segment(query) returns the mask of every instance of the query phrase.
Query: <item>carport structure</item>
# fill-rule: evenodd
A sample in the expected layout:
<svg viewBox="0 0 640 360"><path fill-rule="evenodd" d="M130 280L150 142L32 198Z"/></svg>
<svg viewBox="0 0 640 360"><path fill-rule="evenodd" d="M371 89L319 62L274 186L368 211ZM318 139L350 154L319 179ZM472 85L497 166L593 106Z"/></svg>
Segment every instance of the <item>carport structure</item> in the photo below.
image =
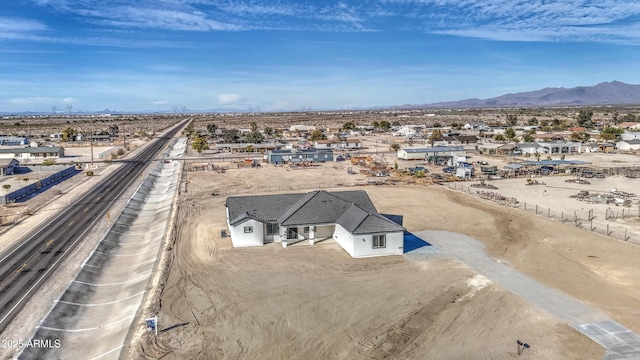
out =
<svg viewBox="0 0 640 360"><path fill-rule="evenodd" d="M19 356L26 359L45 358L84 359L118 359L134 320L139 317L141 305L145 296L163 244L181 168L181 161L163 162L158 163L130 200L110 230L87 259L78 274L38 328L33 340L52 342L58 339L61 346L57 348L28 348ZM186 139L178 139L164 156L170 158L180 157L186 148Z"/></svg>

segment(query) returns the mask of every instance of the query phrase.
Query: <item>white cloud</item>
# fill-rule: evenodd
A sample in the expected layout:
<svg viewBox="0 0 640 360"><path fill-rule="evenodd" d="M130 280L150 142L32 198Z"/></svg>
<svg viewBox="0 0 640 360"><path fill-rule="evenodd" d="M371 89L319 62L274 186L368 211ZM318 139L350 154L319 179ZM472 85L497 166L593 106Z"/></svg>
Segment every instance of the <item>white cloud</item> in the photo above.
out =
<svg viewBox="0 0 640 360"><path fill-rule="evenodd" d="M21 98L12 98L7 100L7 103L14 105L55 105L60 103L69 104L77 102L78 100L74 98L65 98L43 97L23 97Z"/></svg>
<svg viewBox="0 0 640 360"><path fill-rule="evenodd" d="M157 100L155 101L151 101L151 104L154 105L166 105L167 103L167 101L161 100Z"/></svg>
<svg viewBox="0 0 640 360"><path fill-rule="evenodd" d="M240 96L237 94L221 94L216 98L218 98L218 102L222 105L230 105L238 103L240 100Z"/></svg>
<svg viewBox="0 0 640 360"><path fill-rule="evenodd" d="M22 33L40 31L48 29L46 25L38 21L27 19L10 18L6 17L0 17L0 33Z"/></svg>

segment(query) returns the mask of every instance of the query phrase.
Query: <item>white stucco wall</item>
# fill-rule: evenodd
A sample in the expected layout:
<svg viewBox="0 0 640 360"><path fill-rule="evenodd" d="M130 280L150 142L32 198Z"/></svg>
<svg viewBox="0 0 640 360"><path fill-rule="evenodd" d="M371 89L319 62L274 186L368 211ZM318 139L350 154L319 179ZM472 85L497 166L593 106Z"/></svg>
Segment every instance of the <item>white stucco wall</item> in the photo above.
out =
<svg viewBox="0 0 640 360"><path fill-rule="evenodd" d="M421 152L415 153L407 153L407 152L403 150L399 150L397 155L399 159L410 160L420 160L425 159L426 153Z"/></svg>
<svg viewBox="0 0 640 360"><path fill-rule="evenodd" d="M264 224L255 220L250 219L235 226L230 226L230 232L232 243L234 247L262 246L264 243ZM244 226L253 226L253 232L249 233L244 233Z"/></svg>
<svg viewBox="0 0 640 360"><path fill-rule="evenodd" d="M347 231L339 225L336 225L333 235L334 240L348 253L353 257L355 257L353 240L353 236Z"/></svg>
<svg viewBox="0 0 640 360"><path fill-rule="evenodd" d="M354 253L352 256L355 258L392 255L403 255L403 232L399 232L395 233L386 233L386 248L373 248L373 239L372 241L373 234L361 235L356 235L353 242L354 248Z"/></svg>

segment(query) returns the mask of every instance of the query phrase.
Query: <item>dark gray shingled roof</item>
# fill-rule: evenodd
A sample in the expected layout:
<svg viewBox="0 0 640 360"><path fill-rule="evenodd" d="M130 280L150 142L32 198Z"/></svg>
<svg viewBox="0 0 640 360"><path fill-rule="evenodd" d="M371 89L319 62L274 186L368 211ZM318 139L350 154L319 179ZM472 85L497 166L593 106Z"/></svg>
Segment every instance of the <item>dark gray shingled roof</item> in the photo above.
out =
<svg viewBox="0 0 640 360"><path fill-rule="evenodd" d="M229 219L232 226L243 221L239 217L246 213L250 215L254 219L265 222L276 222L279 217L299 200L305 194L283 194L279 195L245 196L232 197L228 197L225 205L229 210Z"/></svg>
<svg viewBox="0 0 640 360"><path fill-rule="evenodd" d="M317 190L306 194L293 206L277 219L282 226L291 226L315 224L321 224L334 223L338 215L344 212L353 204L331 193Z"/></svg>
<svg viewBox="0 0 640 360"><path fill-rule="evenodd" d="M296 226L333 223L338 223L348 231L355 234L362 234L380 232L402 231L404 228L379 214L365 191L347 191L329 192L318 190L303 194L294 194L230 197L226 200L226 205L229 210L230 225L234 226L250 218L262 222L277 222L283 226Z"/></svg>
<svg viewBox="0 0 640 360"><path fill-rule="evenodd" d="M354 204L337 219L336 223L340 224L347 231L353 234L365 234L385 232L391 232L404 231L403 227L377 213L371 213L366 211Z"/></svg>

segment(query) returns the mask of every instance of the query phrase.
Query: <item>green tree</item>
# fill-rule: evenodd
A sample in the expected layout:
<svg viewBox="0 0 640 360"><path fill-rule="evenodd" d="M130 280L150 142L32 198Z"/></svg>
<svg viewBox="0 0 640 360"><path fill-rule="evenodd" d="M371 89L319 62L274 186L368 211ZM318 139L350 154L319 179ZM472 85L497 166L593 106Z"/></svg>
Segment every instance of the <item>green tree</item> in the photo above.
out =
<svg viewBox="0 0 640 360"><path fill-rule="evenodd" d="M69 142L74 141L74 140L78 133L77 130L73 129L73 128L69 126L62 130L62 141L65 142Z"/></svg>
<svg viewBox="0 0 640 360"><path fill-rule="evenodd" d="M516 130L510 127L505 130L505 136L508 140L512 141L514 140L516 136Z"/></svg>
<svg viewBox="0 0 640 360"><path fill-rule="evenodd" d="M577 117L577 122L578 126L584 127L587 128L592 128L593 126L592 119L593 115L593 111L591 110L580 110Z"/></svg>
<svg viewBox="0 0 640 360"><path fill-rule="evenodd" d="M530 134L528 133L524 135L523 140L525 142L533 142L534 140L533 136Z"/></svg>
<svg viewBox="0 0 640 360"><path fill-rule="evenodd" d="M45 166L51 166L55 164L55 159L53 159L47 158L49 159L45 159L42 161L42 165Z"/></svg>
<svg viewBox="0 0 640 360"><path fill-rule="evenodd" d="M8 193L9 189L11 188L11 184L3 184L2 186L6 193Z"/></svg>
<svg viewBox="0 0 640 360"><path fill-rule="evenodd" d="M538 151L537 148L534 155L536 159L536 161L540 161L541 155Z"/></svg>
<svg viewBox="0 0 640 360"><path fill-rule="evenodd" d="M583 137L581 133L573 131L569 136L569 140L572 141L576 141L581 142L583 141Z"/></svg>
<svg viewBox="0 0 640 360"><path fill-rule="evenodd" d="M393 121L392 124L392 126L400 126L400 122L398 121Z"/></svg>
<svg viewBox="0 0 640 360"><path fill-rule="evenodd" d="M258 126L256 122L254 121L253 120L250 124L250 128L251 132L257 132L258 130Z"/></svg>
<svg viewBox="0 0 640 360"><path fill-rule="evenodd" d="M513 126L517 125L518 121L517 115L511 114L510 114L506 116L507 123L511 126Z"/></svg>
<svg viewBox="0 0 640 360"><path fill-rule="evenodd" d="M391 128L391 124L387 121L386 120L382 120L381 122L380 120L379 126L382 130L387 131Z"/></svg>
<svg viewBox="0 0 640 360"><path fill-rule="evenodd" d="M601 131L600 135L600 139L609 141L614 140L620 136L624 131L624 130L620 128L610 127Z"/></svg>
<svg viewBox="0 0 640 360"><path fill-rule="evenodd" d="M257 130L253 131L252 130L246 138L246 141L250 143L254 143L256 144L260 143L264 141L264 136Z"/></svg>
<svg viewBox="0 0 640 360"><path fill-rule="evenodd" d="M236 130L230 130L223 135L223 139L225 142L226 143L237 143L239 142L239 138L238 131Z"/></svg>
<svg viewBox="0 0 640 360"><path fill-rule="evenodd" d="M434 130L433 130L429 138L431 146L433 147L435 143L435 141L441 139L442 137L442 131L437 129L436 129Z"/></svg>
<svg viewBox="0 0 640 360"><path fill-rule="evenodd" d="M110 125L108 129L108 134L113 137L115 137L118 133L119 127L116 125Z"/></svg>
<svg viewBox="0 0 640 360"><path fill-rule="evenodd" d="M619 122L635 122L637 121L637 117L635 115L631 114L625 114L625 115L619 118Z"/></svg>
<svg viewBox="0 0 640 360"><path fill-rule="evenodd" d="M322 140L326 140L327 137L326 136L321 130L314 130L310 136L309 139L311 141Z"/></svg>
<svg viewBox="0 0 640 360"><path fill-rule="evenodd" d="M274 129L270 127L265 127L264 130L263 129L265 135L269 136L273 136L274 132Z"/></svg>
<svg viewBox="0 0 640 360"><path fill-rule="evenodd" d="M352 121L348 121L350 122L346 122L342 125L342 129L345 130L355 130L356 128L356 126L354 122Z"/></svg>
<svg viewBox="0 0 640 360"><path fill-rule="evenodd" d="M441 128L442 126L443 125L439 122L435 122L433 125L434 128Z"/></svg>
<svg viewBox="0 0 640 360"><path fill-rule="evenodd" d="M392 143L389 147L390 150L392 151L396 151L396 152L400 150L401 147L399 143Z"/></svg>
<svg viewBox="0 0 640 360"><path fill-rule="evenodd" d="M505 136L502 134L498 134L494 136L494 140L496 141L503 142L507 140Z"/></svg>
<svg viewBox="0 0 640 360"><path fill-rule="evenodd" d="M215 134L215 133L217 129L217 125L212 123L211 124L207 124L206 127L207 132L211 134Z"/></svg>
<svg viewBox="0 0 640 360"><path fill-rule="evenodd" d="M198 136L193 140L192 145L193 150L197 152L199 154L203 153L201 152L208 149L208 144L205 138Z"/></svg>
<svg viewBox="0 0 640 360"><path fill-rule="evenodd" d="M372 124L372 125L374 128L375 129L381 128L380 127L380 123L378 121L374 121Z"/></svg>
<svg viewBox="0 0 640 360"><path fill-rule="evenodd" d="M537 126L539 123L538 119L535 117L531 117L533 118L530 118L527 122L528 125L531 126Z"/></svg>

